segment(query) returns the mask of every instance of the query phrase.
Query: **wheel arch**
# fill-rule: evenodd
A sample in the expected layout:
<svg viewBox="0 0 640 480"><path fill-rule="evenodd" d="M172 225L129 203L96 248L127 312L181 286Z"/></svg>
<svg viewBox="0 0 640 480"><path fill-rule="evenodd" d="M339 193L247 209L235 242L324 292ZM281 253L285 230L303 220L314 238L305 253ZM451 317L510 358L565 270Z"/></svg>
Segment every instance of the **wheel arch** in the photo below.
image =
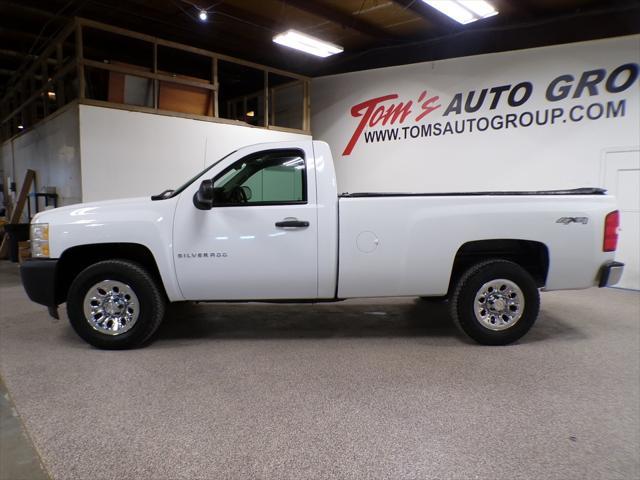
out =
<svg viewBox="0 0 640 480"><path fill-rule="evenodd" d="M543 287L546 283L549 267L549 251L547 246L542 242L520 239L487 239L467 242L461 245L457 251L454 260L448 291L450 295L458 280L471 266L480 262L492 259L502 259L511 261L519 265L530 274L539 288Z"/></svg>
<svg viewBox="0 0 640 480"><path fill-rule="evenodd" d="M131 261L139 264L144 267L155 280L166 298L166 290L155 258L149 248L141 244L133 243L99 243L71 247L64 251L58 261L56 272L55 295L58 304L66 301L70 285L79 273L87 267L100 261L118 259Z"/></svg>

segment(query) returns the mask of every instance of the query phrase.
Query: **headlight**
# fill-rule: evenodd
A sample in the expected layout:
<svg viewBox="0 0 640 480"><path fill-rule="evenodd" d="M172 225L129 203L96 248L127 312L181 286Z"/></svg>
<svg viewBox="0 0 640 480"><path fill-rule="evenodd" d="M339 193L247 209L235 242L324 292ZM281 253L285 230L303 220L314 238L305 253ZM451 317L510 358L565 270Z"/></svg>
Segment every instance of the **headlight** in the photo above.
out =
<svg viewBox="0 0 640 480"><path fill-rule="evenodd" d="M50 252L49 247L49 224L45 223L32 223L30 226L30 231L31 249L32 257L49 257Z"/></svg>

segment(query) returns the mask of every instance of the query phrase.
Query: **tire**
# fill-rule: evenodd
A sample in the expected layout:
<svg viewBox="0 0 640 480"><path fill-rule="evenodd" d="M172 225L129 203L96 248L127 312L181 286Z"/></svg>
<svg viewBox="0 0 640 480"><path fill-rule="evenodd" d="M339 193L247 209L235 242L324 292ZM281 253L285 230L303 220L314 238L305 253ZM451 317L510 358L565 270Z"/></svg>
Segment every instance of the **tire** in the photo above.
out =
<svg viewBox="0 0 640 480"><path fill-rule="evenodd" d="M149 340L159 327L164 316L166 303L164 295L154 278L139 264L124 260L109 260L96 263L86 268L75 278L70 287L67 298L67 312L72 327L80 337L93 346L103 349L128 349L141 346Z"/></svg>
<svg viewBox="0 0 640 480"><path fill-rule="evenodd" d="M538 317L540 300L537 285L529 273L517 264L506 260L490 260L474 265L463 274L457 283L451 299L451 314L457 326L466 334L478 343L486 345L507 345L519 339L528 332Z"/></svg>

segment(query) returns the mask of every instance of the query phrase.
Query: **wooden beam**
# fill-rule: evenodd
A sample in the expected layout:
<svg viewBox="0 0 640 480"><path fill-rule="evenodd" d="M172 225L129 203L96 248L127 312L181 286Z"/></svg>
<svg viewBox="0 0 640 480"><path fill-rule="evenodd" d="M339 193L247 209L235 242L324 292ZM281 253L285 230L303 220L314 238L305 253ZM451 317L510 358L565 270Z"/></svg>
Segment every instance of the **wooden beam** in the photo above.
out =
<svg viewBox="0 0 640 480"><path fill-rule="evenodd" d="M3 40L2 45L10 44L13 49L28 51L33 42L38 38L37 35L31 32L21 31L4 27L0 28L0 39Z"/></svg>
<svg viewBox="0 0 640 480"><path fill-rule="evenodd" d="M180 50L237 64L266 71L277 74L303 80L310 79L310 77L290 72L249 61L242 60L231 56L217 53L207 50L163 39L149 35L131 31L126 29L83 18L78 17L77 21L83 26L97 29L152 43L155 42L159 45Z"/></svg>
<svg viewBox="0 0 640 480"><path fill-rule="evenodd" d="M219 117L219 93L218 70L218 63L217 59L213 58L212 61L212 82L215 87L215 89L212 93L213 108L212 113L214 117Z"/></svg>
<svg viewBox="0 0 640 480"><path fill-rule="evenodd" d="M65 86L63 78L59 77L57 81L55 90L56 94L56 101L57 109L61 107L66 104L65 97ZM63 45L60 41L56 46L56 57L57 65L56 74L62 67L63 61Z"/></svg>
<svg viewBox="0 0 640 480"><path fill-rule="evenodd" d="M20 222L29 191L30 191L32 184L35 184L35 170L28 169L25 175L17 201L10 217L9 224L15 224ZM9 244L7 236L5 235L0 246L0 258L7 258Z"/></svg>
<svg viewBox="0 0 640 480"><path fill-rule="evenodd" d="M303 122L302 129L305 131L311 131L311 115L310 94L311 82L307 81L303 81L303 88L304 91L303 96Z"/></svg>
<svg viewBox="0 0 640 480"><path fill-rule="evenodd" d="M398 40L397 36L377 26L363 20L353 15L345 13L326 4L313 0L286 0L287 3L299 10L301 10L347 28L376 39L383 39Z"/></svg>
<svg viewBox="0 0 640 480"><path fill-rule="evenodd" d="M185 78L179 76L175 76L162 73L155 73L148 71L123 65L105 63L92 60L84 59L82 64L93 68L106 70L122 74L135 76L172 83L180 84L210 90L215 90L217 87L206 80L198 81Z"/></svg>
<svg viewBox="0 0 640 480"><path fill-rule="evenodd" d="M31 61L37 59L37 56L32 54L27 55L27 54L15 50L7 49L0 49L0 57L23 59L28 57ZM57 61L51 58L47 58L47 63L53 64Z"/></svg>
<svg viewBox="0 0 640 480"><path fill-rule="evenodd" d="M16 203L9 221L9 223L15 224L20 222L28 194L33 184L35 184L36 173L34 170L28 169L25 174L25 176Z"/></svg>
<svg viewBox="0 0 640 480"><path fill-rule="evenodd" d="M76 21L74 22L75 32L75 49L77 69L78 87L78 98L81 100L85 98L86 90L85 71L83 62L84 58L83 47L83 30L82 32L83 25Z"/></svg>
<svg viewBox="0 0 640 480"><path fill-rule="evenodd" d="M0 119L0 125L13 117L32 102L39 98L42 93L51 85L55 84L56 81L71 71L75 66L75 61L69 63L64 67L56 72L51 78L51 80L47 80L44 84L44 86L29 97L25 99L23 96L17 103L18 106L14 109L6 116ZM20 88L16 88L16 92L20 93Z"/></svg>
<svg viewBox="0 0 640 480"><path fill-rule="evenodd" d="M49 75L48 77L48 72L47 63L43 61L42 66L42 84L41 89L45 89L42 94L43 108L43 113L44 117L49 116L49 107L48 86L47 86ZM54 88L53 84L51 88ZM34 105L38 105L35 102Z"/></svg>
<svg viewBox="0 0 640 480"><path fill-rule="evenodd" d="M156 77L153 80L153 106L156 110L159 106L159 81ZM153 63L152 68L152 72L157 75L158 71L158 47L157 42L154 42L153 45L152 59Z"/></svg>
<svg viewBox="0 0 640 480"><path fill-rule="evenodd" d="M38 109L38 104L37 99L31 103L30 108L26 109L27 114L28 114L24 120L26 126L30 126L36 123L38 119L37 117ZM32 96L39 88L36 87L36 81L33 76L29 78L28 90L29 96Z"/></svg>
<svg viewBox="0 0 640 480"><path fill-rule="evenodd" d="M27 76L32 75L43 61L51 56L55 49L57 43L65 40L73 31L75 26L73 21L58 34L32 64L28 67L24 73L18 70L22 78L26 78ZM2 99L3 103L8 96L12 93L12 87L10 87Z"/></svg>

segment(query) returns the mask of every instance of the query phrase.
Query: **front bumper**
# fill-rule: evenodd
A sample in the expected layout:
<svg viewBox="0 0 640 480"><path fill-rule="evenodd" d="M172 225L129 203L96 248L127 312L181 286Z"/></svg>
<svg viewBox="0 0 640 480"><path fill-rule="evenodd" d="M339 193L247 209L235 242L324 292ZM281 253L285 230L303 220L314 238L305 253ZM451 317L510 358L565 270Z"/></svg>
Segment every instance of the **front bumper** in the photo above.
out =
<svg viewBox="0 0 640 480"><path fill-rule="evenodd" d="M612 261L604 265L601 269L599 277L599 282L598 286L601 287L613 286L619 282L623 272L624 268L624 264L620 262Z"/></svg>
<svg viewBox="0 0 640 480"><path fill-rule="evenodd" d="M48 307L51 314L55 316L53 312L56 312L58 304L56 297L56 274L58 259L30 259L23 262L20 267L20 272L23 285L28 297L34 302Z"/></svg>

